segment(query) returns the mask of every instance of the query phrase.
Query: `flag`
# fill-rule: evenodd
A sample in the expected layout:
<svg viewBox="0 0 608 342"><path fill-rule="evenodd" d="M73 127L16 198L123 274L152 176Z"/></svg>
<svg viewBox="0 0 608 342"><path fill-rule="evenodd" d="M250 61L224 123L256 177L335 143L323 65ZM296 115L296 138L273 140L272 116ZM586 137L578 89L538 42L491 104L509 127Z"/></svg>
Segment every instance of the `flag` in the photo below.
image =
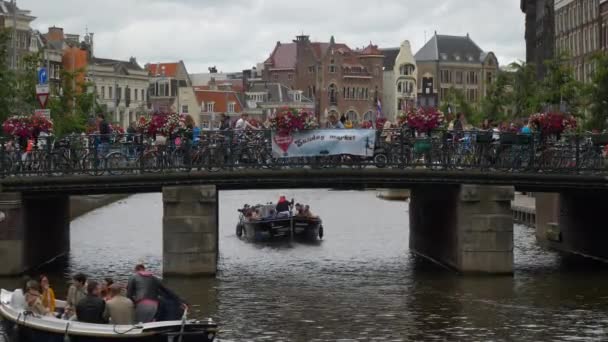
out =
<svg viewBox="0 0 608 342"><path fill-rule="evenodd" d="M451 105L448 104L447 111L448 109L448 114L452 115L450 114L452 114L452 110Z"/></svg>
<svg viewBox="0 0 608 342"><path fill-rule="evenodd" d="M378 97L377 102L377 112L379 117L382 117L382 105L380 100Z"/></svg>

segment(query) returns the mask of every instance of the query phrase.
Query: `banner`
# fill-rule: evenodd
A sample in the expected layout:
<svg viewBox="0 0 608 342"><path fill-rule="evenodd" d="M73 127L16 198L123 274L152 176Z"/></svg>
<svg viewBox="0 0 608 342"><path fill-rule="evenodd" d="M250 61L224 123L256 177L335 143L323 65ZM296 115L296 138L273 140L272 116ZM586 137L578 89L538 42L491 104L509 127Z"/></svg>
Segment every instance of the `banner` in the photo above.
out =
<svg viewBox="0 0 608 342"><path fill-rule="evenodd" d="M272 133L272 148L273 154L277 157L309 157L346 154L360 156L373 156L376 137L376 130L366 129L341 129L327 130L315 130L295 132L288 135L281 135L275 132Z"/></svg>

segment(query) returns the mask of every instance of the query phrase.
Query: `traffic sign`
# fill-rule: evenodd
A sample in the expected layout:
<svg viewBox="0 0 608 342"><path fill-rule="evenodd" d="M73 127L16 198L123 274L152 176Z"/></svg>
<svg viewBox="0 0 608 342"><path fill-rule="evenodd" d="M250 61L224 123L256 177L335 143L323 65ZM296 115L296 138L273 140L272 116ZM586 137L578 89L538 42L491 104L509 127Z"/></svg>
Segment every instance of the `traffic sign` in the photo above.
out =
<svg viewBox="0 0 608 342"><path fill-rule="evenodd" d="M49 97L50 90L48 84L38 84L40 85L36 85L36 96L39 102L42 109L46 107Z"/></svg>
<svg viewBox="0 0 608 342"><path fill-rule="evenodd" d="M50 109L36 109L34 114L38 116L44 116L48 118L49 120L51 117L51 113Z"/></svg>
<svg viewBox="0 0 608 342"><path fill-rule="evenodd" d="M43 67L42 67L38 69L38 84L47 84L48 82L48 78L47 69Z"/></svg>

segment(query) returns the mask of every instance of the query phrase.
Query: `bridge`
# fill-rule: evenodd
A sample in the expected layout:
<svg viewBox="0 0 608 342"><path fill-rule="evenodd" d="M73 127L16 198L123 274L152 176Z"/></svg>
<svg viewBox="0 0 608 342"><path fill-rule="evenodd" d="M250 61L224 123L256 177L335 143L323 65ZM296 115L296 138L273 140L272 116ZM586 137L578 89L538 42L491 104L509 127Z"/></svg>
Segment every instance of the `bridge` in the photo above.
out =
<svg viewBox="0 0 608 342"><path fill-rule="evenodd" d="M5 143L0 150L0 210L5 214L0 226L0 258L6 261L0 267L0 274L17 274L69 250L69 196L79 194L162 192L164 205L163 234L163 273L182 275L215 274L218 252L218 191L240 189L328 188L345 189L386 188L408 188L412 190L410 209L410 250L464 273L513 273L513 221L510 205L515 190L557 194L552 200L538 206L537 217L545 223L537 225L539 240L559 249L604 259L608 253L603 244L608 234L597 225L604 221L601 216L608 208L608 169L601 144L592 136L575 136L557 141L547 141L535 136L503 135L498 139L477 138L473 133L464 133L460 136L441 134L426 139L425 148L419 148L419 140L400 132L389 141L378 141L370 156L323 155L301 158L286 158L273 154L267 134L262 131L244 141L210 132L197 144L155 146L140 139L113 137L109 146L100 149L91 141L61 145L46 143L43 147L28 153L12 150Z"/></svg>

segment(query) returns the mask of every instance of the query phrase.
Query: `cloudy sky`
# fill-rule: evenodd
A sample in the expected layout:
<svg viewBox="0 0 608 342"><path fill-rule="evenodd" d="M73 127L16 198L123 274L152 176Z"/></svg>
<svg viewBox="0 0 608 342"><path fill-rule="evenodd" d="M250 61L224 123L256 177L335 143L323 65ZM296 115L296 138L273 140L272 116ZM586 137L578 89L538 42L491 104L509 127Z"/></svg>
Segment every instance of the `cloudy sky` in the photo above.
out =
<svg viewBox="0 0 608 342"><path fill-rule="evenodd" d="M36 19L32 25L44 33L49 26L63 27L66 33L84 34L86 29L95 33L96 57L123 59L135 56L140 63L184 60L189 72L205 72L209 66L216 65L220 71L240 71L266 59L278 41L289 42L298 34L305 33L315 41L328 41L333 34L337 41L348 44L351 48L362 47L371 41L381 47L398 47L403 40L410 40L415 53L435 31L441 34L464 35L468 32L482 49L495 52L503 65L525 57L524 31L524 16L519 9L519 0L312 0L296 1L274 0L17 0L18 7L31 10Z"/></svg>

